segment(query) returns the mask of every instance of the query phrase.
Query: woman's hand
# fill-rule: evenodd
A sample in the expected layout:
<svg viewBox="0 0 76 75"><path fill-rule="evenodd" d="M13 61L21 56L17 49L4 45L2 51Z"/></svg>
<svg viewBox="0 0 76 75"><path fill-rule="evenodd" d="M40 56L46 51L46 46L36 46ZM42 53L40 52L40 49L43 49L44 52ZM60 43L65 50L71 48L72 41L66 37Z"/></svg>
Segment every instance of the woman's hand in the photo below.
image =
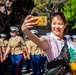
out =
<svg viewBox="0 0 76 75"><path fill-rule="evenodd" d="M28 15L25 19L23 23L21 28L23 32L27 29L32 28L38 24L37 22L36 22L38 18L31 15Z"/></svg>

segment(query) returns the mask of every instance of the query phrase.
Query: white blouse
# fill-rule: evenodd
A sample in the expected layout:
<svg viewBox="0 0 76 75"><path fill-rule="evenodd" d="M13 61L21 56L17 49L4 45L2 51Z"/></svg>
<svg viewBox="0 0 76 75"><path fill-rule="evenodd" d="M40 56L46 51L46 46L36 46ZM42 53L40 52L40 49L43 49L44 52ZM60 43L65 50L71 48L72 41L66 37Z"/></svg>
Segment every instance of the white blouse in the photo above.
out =
<svg viewBox="0 0 76 75"><path fill-rule="evenodd" d="M47 58L49 62L53 60L54 58L58 57L61 52L62 47L64 46L64 42L61 42L59 37L55 36L51 31L50 35L44 36L43 36L47 41L47 45L48 43L49 47L46 51ZM76 61L76 47L71 39L69 38L67 39L66 37L69 53L70 51L70 61Z"/></svg>

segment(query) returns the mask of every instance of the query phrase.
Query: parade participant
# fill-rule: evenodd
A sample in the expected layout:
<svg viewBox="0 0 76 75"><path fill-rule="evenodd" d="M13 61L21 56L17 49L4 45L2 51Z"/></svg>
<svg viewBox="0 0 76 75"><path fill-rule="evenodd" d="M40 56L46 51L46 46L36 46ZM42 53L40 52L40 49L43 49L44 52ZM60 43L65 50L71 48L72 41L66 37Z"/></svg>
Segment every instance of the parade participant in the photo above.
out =
<svg viewBox="0 0 76 75"><path fill-rule="evenodd" d="M22 37L17 35L20 33L18 32L19 30L17 27L13 26L10 27L11 33L10 31L11 37L9 40L8 45L6 52L4 56L4 60L5 59L7 55L11 52L11 58L13 65L13 75L22 75L22 66L23 54L22 55L24 49L26 52L26 46Z"/></svg>
<svg viewBox="0 0 76 75"><path fill-rule="evenodd" d="M62 48L64 45L64 41L63 36L66 26L66 20L64 14L60 12L57 12L53 13L53 14L50 20L51 31L50 35L47 35L43 37L39 38L35 35L30 32L29 29L32 28L38 24L37 21L36 23L37 18L32 16L33 15L28 15L25 19L23 24L21 28L23 29L21 30L25 33L23 34L26 34L30 39L31 40L36 43L39 47L43 49L46 53L47 58L49 62L50 62L56 58L58 57L61 52ZM66 39L67 41L68 48L70 55L70 63L74 61L75 63L76 61L76 47L71 39ZM67 75L67 74L71 75L70 72L68 73L65 74Z"/></svg>
<svg viewBox="0 0 76 75"><path fill-rule="evenodd" d="M31 69L32 67L33 73L32 75L42 75L40 67L41 57L42 49L40 48L33 42L29 39L29 41L26 41L26 45L28 49L28 55L30 55ZM30 30L30 32L38 36L38 31L33 29L34 30Z"/></svg>
<svg viewBox="0 0 76 75"><path fill-rule="evenodd" d="M8 70L8 66L7 61L8 63L7 59L5 62L3 58L6 51L7 45L8 45L8 41L6 39L7 35L5 33L1 33L0 35L1 37L1 41L0 39L2 46L1 45L2 51L2 60L1 60L4 73L6 73Z"/></svg>
<svg viewBox="0 0 76 75"><path fill-rule="evenodd" d="M3 74L2 63L3 59L2 58L2 46L1 48L2 44L0 42L0 75L5 75Z"/></svg>
<svg viewBox="0 0 76 75"><path fill-rule="evenodd" d="M26 71L27 69L26 73L30 73L31 66L30 59L31 61L30 56L30 52L28 47L27 44L29 44L30 39L26 36L26 40L25 43L28 49L26 54L25 52L26 56Z"/></svg>
<svg viewBox="0 0 76 75"><path fill-rule="evenodd" d="M46 64L47 60L45 51L43 49L41 53L41 58L40 67L42 71L42 73L44 73L45 75L46 69Z"/></svg>
<svg viewBox="0 0 76 75"><path fill-rule="evenodd" d="M6 39L7 35L3 33L1 34L0 34L2 42L3 40L2 44L3 42L2 50L3 54L2 52L3 56L5 52L8 44L8 41Z"/></svg>

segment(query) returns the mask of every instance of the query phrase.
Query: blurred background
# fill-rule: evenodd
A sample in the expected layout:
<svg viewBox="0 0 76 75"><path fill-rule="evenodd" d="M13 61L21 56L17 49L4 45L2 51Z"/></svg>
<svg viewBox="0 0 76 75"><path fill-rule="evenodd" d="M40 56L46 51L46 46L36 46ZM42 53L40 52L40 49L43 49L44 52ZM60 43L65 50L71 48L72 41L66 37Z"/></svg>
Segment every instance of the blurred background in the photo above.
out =
<svg viewBox="0 0 76 75"><path fill-rule="evenodd" d="M47 26L37 26L33 28L38 30L40 35L42 35L49 34L50 28L51 30L50 26L49 19L52 15L54 12L59 11L63 12L66 17L67 23L67 28L65 34L71 35L76 34L76 15L75 17L76 13L76 0L0 0L0 33L6 33L8 35L7 40L10 36L10 33L9 35L10 30L9 27L12 26L17 26L20 30L20 35L23 36L24 36L21 30L21 26L25 18L28 14L31 14L35 16L47 16L48 20L48 22Z"/></svg>

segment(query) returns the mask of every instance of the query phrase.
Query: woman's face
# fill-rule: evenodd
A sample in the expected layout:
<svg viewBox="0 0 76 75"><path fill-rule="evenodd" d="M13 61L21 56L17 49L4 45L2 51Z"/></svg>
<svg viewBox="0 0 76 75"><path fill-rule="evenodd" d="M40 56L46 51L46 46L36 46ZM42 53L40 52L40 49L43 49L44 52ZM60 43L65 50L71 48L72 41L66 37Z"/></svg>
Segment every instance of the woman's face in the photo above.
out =
<svg viewBox="0 0 76 75"><path fill-rule="evenodd" d="M66 26L62 19L61 20L60 16L57 16L53 17L51 24L51 28L53 33L57 36L62 38L63 33L65 28L66 28Z"/></svg>

